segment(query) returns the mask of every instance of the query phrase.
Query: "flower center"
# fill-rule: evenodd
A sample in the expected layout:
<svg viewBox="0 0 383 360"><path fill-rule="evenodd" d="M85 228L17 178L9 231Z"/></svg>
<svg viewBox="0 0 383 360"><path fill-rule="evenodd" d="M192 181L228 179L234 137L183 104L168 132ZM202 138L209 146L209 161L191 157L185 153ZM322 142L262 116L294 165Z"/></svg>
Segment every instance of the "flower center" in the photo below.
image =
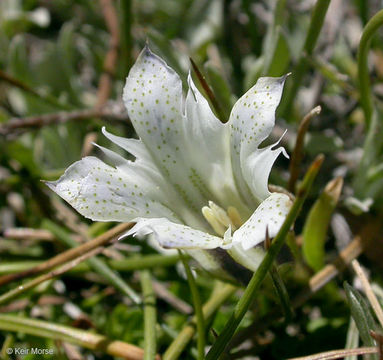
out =
<svg viewBox="0 0 383 360"><path fill-rule="evenodd" d="M209 206L204 206L202 209L202 213L204 217L213 229L218 235L223 237L228 228L231 228L232 231L234 231L240 227L244 223L237 209L233 206L229 206L226 211L212 201L209 201Z"/></svg>

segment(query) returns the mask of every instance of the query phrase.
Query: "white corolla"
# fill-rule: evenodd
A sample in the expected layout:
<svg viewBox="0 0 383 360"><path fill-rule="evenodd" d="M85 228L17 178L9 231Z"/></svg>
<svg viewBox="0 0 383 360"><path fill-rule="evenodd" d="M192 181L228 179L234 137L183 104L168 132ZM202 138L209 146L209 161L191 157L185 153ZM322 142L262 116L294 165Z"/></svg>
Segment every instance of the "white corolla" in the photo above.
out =
<svg viewBox="0 0 383 360"><path fill-rule="evenodd" d="M137 222L126 235L153 235L160 245L167 248L187 249L206 269L217 273L221 268L215 259L215 254L230 254L237 262L254 271L262 257L262 251L254 247L264 240L267 227L271 238L276 235L291 206L291 200L286 194L268 191L268 177L275 160L284 149L276 144L260 148L260 144L268 137L274 126L276 108L280 101L285 78L263 77L235 103L227 123L220 122L210 108L208 103L194 84L190 74L188 79L189 89L184 100L181 79L165 62L146 47L141 53L129 74L123 93L123 99L129 116L139 139L133 139L116 136L103 129L103 134L110 140L134 156L136 161L127 160L118 154L100 146L105 156L104 162L95 157L86 157L70 166L59 180L47 183L49 187L69 203L82 215L96 221ZM217 252L205 250L222 248Z"/></svg>

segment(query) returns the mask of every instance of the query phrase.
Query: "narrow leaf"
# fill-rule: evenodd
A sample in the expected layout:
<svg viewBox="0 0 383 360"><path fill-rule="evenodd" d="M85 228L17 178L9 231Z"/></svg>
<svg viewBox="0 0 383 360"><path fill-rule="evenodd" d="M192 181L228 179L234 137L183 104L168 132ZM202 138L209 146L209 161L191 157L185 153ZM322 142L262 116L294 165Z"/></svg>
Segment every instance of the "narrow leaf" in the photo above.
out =
<svg viewBox="0 0 383 360"><path fill-rule="evenodd" d="M324 266L325 261L325 244L327 232L331 217L339 198L342 189L343 179L339 177L329 182L320 196L311 209L305 223L303 231L303 254L306 261L316 272Z"/></svg>

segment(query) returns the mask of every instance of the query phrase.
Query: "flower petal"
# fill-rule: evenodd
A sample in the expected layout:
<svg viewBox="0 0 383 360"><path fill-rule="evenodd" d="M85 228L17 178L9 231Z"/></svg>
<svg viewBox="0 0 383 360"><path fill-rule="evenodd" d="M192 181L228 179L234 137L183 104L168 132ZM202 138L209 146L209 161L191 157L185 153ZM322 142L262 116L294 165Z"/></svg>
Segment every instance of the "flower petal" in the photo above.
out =
<svg viewBox="0 0 383 360"><path fill-rule="evenodd" d="M102 131L103 135L111 141L126 151L135 156L137 161L147 161L148 165L153 166L154 162L150 154L141 140L134 139L130 138L121 137L110 133L103 126Z"/></svg>
<svg viewBox="0 0 383 360"><path fill-rule="evenodd" d="M266 199L270 194L268 187L268 179L274 163L278 156L282 153L288 158L288 155L283 147L280 147L274 150L272 149L278 144L274 144L261 149L257 149L245 159L242 169L242 174L253 195L258 199Z"/></svg>
<svg viewBox="0 0 383 360"><path fill-rule="evenodd" d="M186 99L184 127L184 151L189 154L188 162L193 171L194 179L204 191L205 198L212 199L223 207L234 206L238 208L244 205L238 201L239 195L237 191L231 165L230 148L230 134L229 127L219 121L212 111L207 101L198 90L189 74L188 80L189 90Z"/></svg>
<svg viewBox="0 0 383 360"><path fill-rule="evenodd" d="M130 221L139 216L154 217L165 216L176 221L177 219L173 212L159 201L159 193L150 181L136 172L129 173L126 171L128 161L123 167L119 166L116 168L108 165L94 157L86 157L70 166L61 177L60 179L54 182L47 182L48 186L65 200L84 216L96 221Z"/></svg>
<svg viewBox="0 0 383 360"><path fill-rule="evenodd" d="M154 238L158 241L161 246L165 248L192 249L213 249L221 246L223 241L222 238L194 229L188 226L174 223L165 218L147 219L140 218L134 220L138 223L123 236L133 235L141 237L149 234L153 234Z"/></svg>
<svg viewBox="0 0 383 360"><path fill-rule="evenodd" d="M267 227L270 238L276 235L284 221L291 207L292 203L290 199L287 195L279 193L272 193L267 199L262 202L252 215L233 235L233 243L240 243L244 250L250 249L261 242L264 241Z"/></svg>
<svg viewBox="0 0 383 360"><path fill-rule="evenodd" d="M225 207L234 206L244 215L249 216L249 211L239 199L239 195L235 183L231 166L229 130L227 125L222 124L215 116L211 110L208 103L195 86L190 76L188 80L190 86L185 105L185 116L182 111L182 84L177 74L161 59L145 48L130 72L124 90L124 102L136 131L147 148L158 169L173 186L181 197L184 204L200 217L200 221L204 221L199 211L206 203L206 198L215 201Z"/></svg>
<svg viewBox="0 0 383 360"><path fill-rule="evenodd" d="M136 157L134 162L125 160L125 165L121 164L120 156L109 150L102 147L98 146L107 156L114 166L129 166L125 170L143 177L145 181L150 180L152 184L152 191L157 193L157 200L164 204L170 209L177 214L182 221L202 230L204 230L206 225L201 222L200 211L197 216L187 205L181 195L172 185L168 178L167 180L158 168L153 158L141 140L129 139L123 138L112 134L103 129L104 135L116 144Z"/></svg>
<svg viewBox="0 0 383 360"><path fill-rule="evenodd" d="M164 61L154 54L146 47L141 53L135 64L130 71L124 90L123 99L134 128L151 155L161 172L173 185L182 198L183 202L200 216L200 209L205 203L204 197L193 178L193 171L188 165L188 158L194 154L184 151L183 122L184 118L182 110L182 84L178 75Z"/></svg>
<svg viewBox="0 0 383 360"><path fill-rule="evenodd" d="M278 78L264 77L258 79L257 83L240 98L235 104L231 113L229 122L231 133L231 151L233 167L233 171L236 176L237 183L240 188L242 195L247 199L251 198L251 193L248 189L249 185L240 174L246 166L249 157L269 135L275 123L275 112L281 98L284 83L286 76ZM259 204L264 198L258 198L257 194L253 194L255 198L255 202ZM267 188L261 190L260 193L267 193ZM261 167L259 171L264 171Z"/></svg>
<svg viewBox="0 0 383 360"><path fill-rule="evenodd" d="M265 253L262 247L253 247L248 249L244 249L240 243L234 243L232 247L227 250L231 257L240 264L253 272L257 270L261 263L265 255Z"/></svg>

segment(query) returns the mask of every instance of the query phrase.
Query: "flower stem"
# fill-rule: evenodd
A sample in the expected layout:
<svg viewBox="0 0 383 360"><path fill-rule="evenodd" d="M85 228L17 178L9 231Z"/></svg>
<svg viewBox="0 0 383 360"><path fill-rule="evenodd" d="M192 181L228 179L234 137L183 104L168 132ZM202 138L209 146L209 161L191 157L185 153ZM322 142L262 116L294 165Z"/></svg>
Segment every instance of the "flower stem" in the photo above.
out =
<svg viewBox="0 0 383 360"><path fill-rule="evenodd" d="M99 258L93 257L87 261L89 265L94 271L98 273L106 279L115 287L119 290L125 295L129 297L133 302L137 304L141 303L140 296L124 281L121 276L110 268L104 261ZM72 248L77 248L78 244L67 232L66 230L54 223L46 219L43 223L43 227L50 231L62 242L68 246Z"/></svg>
<svg viewBox="0 0 383 360"><path fill-rule="evenodd" d="M204 360L205 338L205 323L204 318L201 301L195 280L190 268L186 259L181 251L179 251L180 258L184 266L188 281L192 296L197 323L197 336L198 360Z"/></svg>
<svg viewBox="0 0 383 360"><path fill-rule="evenodd" d="M358 58L358 75L360 98L361 103L365 116L367 126L370 126L373 109L373 103L371 91L368 67L368 52L370 48L371 40L372 37L376 31L383 23L383 9L376 14L372 17L363 30L362 36L359 44L358 53L357 60Z"/></svg>
<svg viewBox="0 0 383 360"><path fill-rule="evenodd" d="M310 167L304 178L302 183L298 190L296 198L284 222L259 267L251 279L243 295L237 304L233 313L226 324L224 329L215 342L206 357L206 360L213 360L218 359L225 349L240 323L252 302L262 282L272 266L274 261L284 242L285 238L298 215L300 210L324 159L323 155L319 155Z"/></svg>
<svg viewBox="0 0 383 360"><path fill-rule="evenodd" d="M318 0L315 5L314 9L312 13L309 27L301 54L292 74L290 81L291 86L285 93L284 99L283 99L278 111L282 116L289 117L289 116L293 102L299 89L307 69L308 63L307 58L312 54L318 39L330 2L330 0Z"/></svg>
<svg viewBox="0 0 383 360"><path fill-rule="evenodd" d="M154 360L156 356L156 316L156 300L152 284L151 275L148 270L143 270L140 274L141 285L143 294L144 312L144 360Z"/></svg>
<svg viewBox="0 0 383 360"><path fill-rule="evenodd" d="M74 344L93 350L101 351L113 356L120 357L129 360L141 360L143 356L143 350L136 346L120 341L109 339L105 336L74 328L44 321L21 317L22 316L6 315L0 314L0 329L4 331L10 331L19 332L36 336L65 341Z"/></svg>
<svg viewBox="0 0 383 360"><path fill-rule="evenodd" d="M163 355L162 360L176 360L191 340L195 332L196 317L193 317L192 322L182 329L182 330L168 348ZM234 293L237 288L234 285L226 284L216 291L214 291L209 300L204 304L202 308L205 321L208 321L222 304Z"/></svg>

